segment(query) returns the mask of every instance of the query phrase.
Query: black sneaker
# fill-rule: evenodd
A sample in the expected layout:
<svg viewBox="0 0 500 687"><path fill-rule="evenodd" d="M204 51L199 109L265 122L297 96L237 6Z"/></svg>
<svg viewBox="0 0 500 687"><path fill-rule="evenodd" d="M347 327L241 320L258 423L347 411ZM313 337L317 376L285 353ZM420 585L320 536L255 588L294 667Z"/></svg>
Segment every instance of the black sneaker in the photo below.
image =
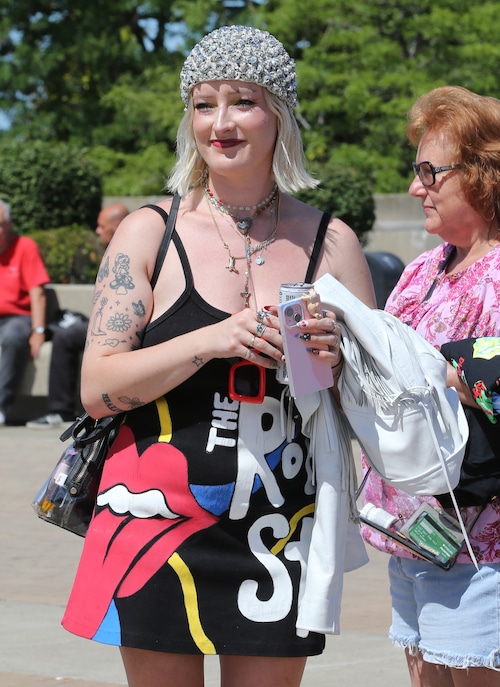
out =
<svg viewBox="0 0 500 687"><path fill-rule="evenodd" d="M32 429L42 429L40 430L56 428L57 429L63 429L69 427L73 422L73 420L65 421L61 415L57 413L48 414L26 423L26 427Z"/></svg>

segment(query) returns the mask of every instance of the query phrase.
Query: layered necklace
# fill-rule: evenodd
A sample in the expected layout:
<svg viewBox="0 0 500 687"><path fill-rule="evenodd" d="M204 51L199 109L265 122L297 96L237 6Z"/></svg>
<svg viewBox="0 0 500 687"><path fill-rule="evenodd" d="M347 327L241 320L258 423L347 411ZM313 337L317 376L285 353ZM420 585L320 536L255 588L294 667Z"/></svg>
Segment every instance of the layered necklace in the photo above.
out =
<svg viewBox="0 0 500 687"><path fill-rule="evenodd" d="M228 254L228 263L225 268L230 272L239 273L236 265L236 261L241 260L245 260L245 281L243 291L240 293L244 301L244 307L249 307L251 272L251 259L254 254L259 253L255 259L255 263L260 266L266 262L262 252L275 241L280 221L280 198L278 190L276 194L268 204L267 207L277 202L276 217L273 229L270 235L263 241L253 246L251 244L249 229L242 235L245 249L245 255L239 256L233 255L229 246L222 236L216 219L212 209L212 203L208 204L211 216L218 235L224 247ZM255 213L252 218L261 213Z"/></svg>
<svg viewBox="0 0 500 687"><path fill-rule="evenodd" d="M270 194L255 205L243 206L236 206L225 203L219 199L217 199L209 187L206 175L203 181L203 188L205 196L211 205L212 205L220 212L232 218L235 222L237 228L241 234L246 235L249 233L254 219L274 203L279 193L278 186L275 184ZM238 216L242 213L247 213L253 211L253 214L242 217Z"/></svg>

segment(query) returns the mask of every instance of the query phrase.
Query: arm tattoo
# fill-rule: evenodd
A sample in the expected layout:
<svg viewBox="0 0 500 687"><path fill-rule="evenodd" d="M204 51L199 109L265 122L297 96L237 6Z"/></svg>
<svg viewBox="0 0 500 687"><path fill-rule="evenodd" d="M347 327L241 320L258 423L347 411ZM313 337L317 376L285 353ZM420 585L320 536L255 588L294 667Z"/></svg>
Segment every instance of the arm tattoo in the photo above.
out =
<svg viewBox="0 0 500 687"><path fill-rule="evenodd" d="M126 405L128 405L130 409L132 409L140 407L144 405L145 404L136 397L132 398L125 396L119 396L119 401Z"/></svg>
<svg viewBox="0 0 500 687"><path fill-rule="evenodd" d="M104 393L103 395L102 393L102 399L107 408L113 412L114 413L121 412L123 411L112 403L108 394Z"/></svg>
<svg viewBox="0 0 500 687"><path fill-rule="evenodd" d="M195 356L192 362L193 362L196 367L200 367L205 364L204 363L203 359L197 356Z"/></svg>
<svg viewBox="0 0 500 687"><path fill-rule="evenodd" d="M140 299L137 303L133 302L132 303L132 307L135 315L141 318L145 316L146 311L143 303Z"/></svg>
<svg viewBox="0 0 500 687"><path fill-rule="evenodd" d="M109 331L118 332L126 332L132 326L132 321L128 315L124 313L117 313L109 317L106 327Z"/></svg>
<svg viewBox="0 0 500 687"><path fill-rule="evenodd" d="M106 259L101 265L98 271L97 278L97 282L101 282L106 278L109 276L109 257L106 257Z"/></svg>
<svg viewBox="0 0 500 687"><path fill-rule="evenodd" d="M135 285L129 272L130 264L130 258L126 254L120 253L116 256L112 270L116 277L110 282L110 288L116 290L117 295L126 295L128 291L134 289Z"/></svg>
<svg viewBox="0 0 500 687"><path fill-rule="evenodd" d="M136 397L132 398L125 396L120 396L119 401L128 406L130 410L140 407L145 404L141 400ZM109 395L105 393L102 396L103 401L108 409L115 413L124 412L124 411L116 406L110 399Z"/></svg>

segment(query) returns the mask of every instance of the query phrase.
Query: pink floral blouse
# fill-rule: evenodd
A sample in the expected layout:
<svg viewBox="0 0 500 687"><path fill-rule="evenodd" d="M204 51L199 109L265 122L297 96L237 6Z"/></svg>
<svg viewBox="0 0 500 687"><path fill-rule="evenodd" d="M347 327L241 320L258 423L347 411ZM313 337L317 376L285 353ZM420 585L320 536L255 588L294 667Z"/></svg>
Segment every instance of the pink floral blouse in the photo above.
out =
<svg viewBox="0 0 500 687"><path fill-rule="evenodd" d="M436 347L440 347L443 343L472 337L500 335L500 246L496 246L489 253L461 272L448 276L444 270L439 274L440 268L453 248L450 244L444 243L437 247L425 252L407 266L386 304L386 310L411 326ZM433 503L438 503L431 497L412 497L382 481L372 470L363 491L363 502L370 502L394 515L407 519L423 500ZM486 507L471 531L470 541L478 562L500 562L500 505L497 499ZM381 534L363 525L362 532L364 540L381 551L405 557L415 557L411 553L386 538ZM466 526L475 516L479 508L474 506L460 509ZM471 562L468 553L463 549L456 562ZM362 456L363 470L367 470L367 463ZM428 292L436 278L432 293Z"/></svg>

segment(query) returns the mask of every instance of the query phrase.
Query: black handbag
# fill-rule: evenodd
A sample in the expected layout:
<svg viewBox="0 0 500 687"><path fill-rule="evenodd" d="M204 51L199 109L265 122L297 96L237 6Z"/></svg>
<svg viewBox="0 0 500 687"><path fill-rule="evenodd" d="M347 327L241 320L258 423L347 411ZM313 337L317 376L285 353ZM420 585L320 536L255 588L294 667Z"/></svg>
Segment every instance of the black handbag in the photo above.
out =
<svg viewBox="0 0 500 687"><path fill-rule="evenodd" d="M71 437L72 441L65 449L55 467L34 498L32 505L38 518L85 537L95 506L102 470L106 456L126 413L122 413L96 420L85 413L61 434L60 441L66 441ZM180 197L177 193L173 199L169 216L159 207L152 205L144 206L156 210L166 221L166 227L159 250L151 283L154 288L164 260L173 232Z"/></svg>

